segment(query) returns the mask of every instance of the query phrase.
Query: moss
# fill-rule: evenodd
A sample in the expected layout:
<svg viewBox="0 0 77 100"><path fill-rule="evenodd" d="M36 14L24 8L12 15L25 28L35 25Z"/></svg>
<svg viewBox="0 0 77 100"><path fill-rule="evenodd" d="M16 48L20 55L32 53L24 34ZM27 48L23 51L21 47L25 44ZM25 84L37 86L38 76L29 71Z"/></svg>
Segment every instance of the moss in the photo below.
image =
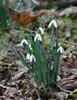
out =
<svg viewBox="0 0 77 100"><path fill-rule="evenodd" d="M73 96L75 99L76 100L77 100L77 94L74 94Z"/></svg>
<svg viewBox="0 0 77 100"><path fill-rule="evenodd" d="M5 58L7 56L3 55L0 55L0 58Z"/></svg>

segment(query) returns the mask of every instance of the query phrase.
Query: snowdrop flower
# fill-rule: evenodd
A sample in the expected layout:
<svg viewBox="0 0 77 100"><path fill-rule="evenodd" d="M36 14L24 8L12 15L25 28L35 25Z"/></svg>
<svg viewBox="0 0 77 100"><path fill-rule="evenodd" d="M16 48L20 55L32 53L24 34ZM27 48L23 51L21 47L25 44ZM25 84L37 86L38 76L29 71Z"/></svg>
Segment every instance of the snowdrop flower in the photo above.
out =
<svg viewBox="0 0 77 100"><path fill-rule="evenodd" d="M26 55L26 60L30 60L30 56L31 57L29 53Z"/></svg>
<svg viewBox="0 0 77 100"><path fill-rule="evenodd" d="M19 46L23 46L23 42L24 43L28 46L31 51L32 49L31 44L29 44L27 40L23 39L20 44L16 45Z"/></svg>
<svg viewBox="0 0 77 100"><path fill-rule="evenodd" d="M39 27L39 31L40 29L42 36L44 33L45 28Z"/></svg>
<svg viewBox="0 0 77 100"><path fill-rule="evenodd" d="M26 61L27 59L30 63L34 60L35 63L36 61L36 59L34 55L30 55L29 52L26 56Z"/></svg>
<svg viewBox="0 0 77 100"><path fill-rule="evenodd" d="M23 46L23 42L24 43L28 46L30 44L26 41L28 40L23 39L20 44L16 45L19 46Z"/></svg>
<svg viewBox="0 0 77 100"><path fill-rule="evenodd" d="M54 20L53 20L49 23L48 28L50 28L53 24L56 29L57 27L57 22Z"/></svg>
<svg viewBox="0 0 77 100"><path fill-rule="evenodd" d="M57 51L57 52L61 51L59 52L62 53L64 52L64 48L63 50L62 46L60 46Z"/></svg>
<svg viewBox="0 0 77 100"><path fill-rule="evenodd" d="M36 61L36 59L34 55L31 55L30 60L31 63L33 59L35 63Z"/></svg>
<svg viewBox="0 0 77 100"><path fill-rule="evenodd" d="M37 40L42 41L42 38L40 34L36 34L36 36L34 38L34 42Z"/></svg>
<svg viewBox="0 0 77 100"><path fill-rule="evenodd" d="M21 42L21 44L22 46L24 42L28 47L29 44L27 40L23 39Z"/></svg>

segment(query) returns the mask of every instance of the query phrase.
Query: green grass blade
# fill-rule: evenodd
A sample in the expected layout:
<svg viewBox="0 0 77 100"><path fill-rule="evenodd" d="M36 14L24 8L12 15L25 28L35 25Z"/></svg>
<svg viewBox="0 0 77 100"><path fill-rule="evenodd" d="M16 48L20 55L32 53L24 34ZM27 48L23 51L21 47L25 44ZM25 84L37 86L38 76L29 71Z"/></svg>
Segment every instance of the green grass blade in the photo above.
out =
<svg viewBox="0 0 77 100"><path fill-rule="evenodd" d="M12 51L20 58L24 65L28 68L30 72L32 72L30 68L26 62L21 55L22 54L19 54L15 48L11 48Z"/></svg>

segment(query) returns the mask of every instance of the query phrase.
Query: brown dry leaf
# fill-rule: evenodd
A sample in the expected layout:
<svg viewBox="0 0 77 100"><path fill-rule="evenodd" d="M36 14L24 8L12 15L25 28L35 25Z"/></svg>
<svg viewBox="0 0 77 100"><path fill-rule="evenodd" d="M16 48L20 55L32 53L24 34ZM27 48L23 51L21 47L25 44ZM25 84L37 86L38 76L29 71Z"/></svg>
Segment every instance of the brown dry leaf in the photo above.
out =
<svg viewBox="0 0 77 100"><path fill-rule="evenodd" d="M14 97L14 100L18 100L15 98L15 95L17 92L15 88L8 87L6 86L0 85L0 87L4 88L5 90L5 91L1 97L0 95L0 100L11 100L12 97Z"/></svg>
<svg viewBox="0 0 77 100"><path fill-rule="evenodd" d="M50 10L45 10L47 9L43 10L40 10L39 13L33 16L31 16L31 13L33 12L27 11L29 12L20 13L19 11L15 11L14 13L13 20L18 23L20 23L24 26L22 27L27 27L27 25L31 23L35 20L42 15L47 14L49 13L54 14L58 17L59 17L58 14L57 14L54 12ZM14 3L15 2L9 2L9 15L11 16L13 11L11 10L13 9L11 9ZM5 8L5 2L3 4ZM5 1L5 0L4 0L4 1Z"/></svg>
<svg viewBox="0 0 77 100"><path fill-rule="evenodd" d="M77 68L77 60L75 60L69 59L68 62L73 66Z"/></svg>
<svg viewBox="0 0 77 100"><path fill-rule="evenodd" d="M10 98L14 98L15 97L14 93L9 93L10 97Z"/></svg>
<svg viewBox="0 0 77 100"><path fill-rule="evenodd" d="M31 12L29 12L21 13L17 11L14 13L13 20L18 23L20 23L24 26L22 27L27 27L27 25L31 23L39 17L44 14L47 14L51 12L51 10L41 10L39 13L34 16L31 16Z"/></svg>
<svg viewBox="0 0 77 100"><path fill-rule="evenodd" d="M18 80L19 79L23 76L24 72L21 72L19 73L13 77L12 76L12 81Z"/></svg>
<svg viewBox="0 0 77 100"><path fill-rule="evenodd" d="M8 66L8 63L4 62L5 61L0 61L0 65L3 66Z"/></svg>
<svg viewBox="0 0 77 100"><path fill-rule="evenodd" d="M73 93L73 90L74 92L76 88L77 90L77 74L76 74L74 75L73 75L67 78L62 79L59 83L58 81L59 88L60 86L61 88L64 92L70 93Z"/></svg>

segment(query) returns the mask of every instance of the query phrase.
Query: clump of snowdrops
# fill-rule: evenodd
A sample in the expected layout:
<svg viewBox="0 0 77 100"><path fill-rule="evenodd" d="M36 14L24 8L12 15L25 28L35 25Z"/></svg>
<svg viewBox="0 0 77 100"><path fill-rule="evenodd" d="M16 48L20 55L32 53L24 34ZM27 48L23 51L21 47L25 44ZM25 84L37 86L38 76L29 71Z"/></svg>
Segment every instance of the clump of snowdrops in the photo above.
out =
<svg viewBox="0 0 77 100"><path fill-rule="evenodd" d="M57 27L58 27L56 20L53 19L49 24L48 27L49 28L51 29L51 42L50 40L51 47L48 47L52 50L50 52L46 52L45 47L45 45L43 41L43 36L45 33L45 29L44 29L41 27L39 28L34 37L33 39L32 36L29 36L27 40L25 39L22 40L20 44L17 45L20 46L24 46L24 48L25 48L27 52L26 56L26 60L24 60L23 56L18 52L17 51L17 50L13 48L14 53L20 58L24 65L28 68L31 73L33 78L34 78L38 85L42 85L40 84L47 85L52 83L56 83L56 82L58 79L58 72L59 66L60 54L63 53L63 49L60 45L60 47L58 47L58 31ZM39 32L40 30L41 34ZM27 63L29 62L30 64Z"/></svg>

